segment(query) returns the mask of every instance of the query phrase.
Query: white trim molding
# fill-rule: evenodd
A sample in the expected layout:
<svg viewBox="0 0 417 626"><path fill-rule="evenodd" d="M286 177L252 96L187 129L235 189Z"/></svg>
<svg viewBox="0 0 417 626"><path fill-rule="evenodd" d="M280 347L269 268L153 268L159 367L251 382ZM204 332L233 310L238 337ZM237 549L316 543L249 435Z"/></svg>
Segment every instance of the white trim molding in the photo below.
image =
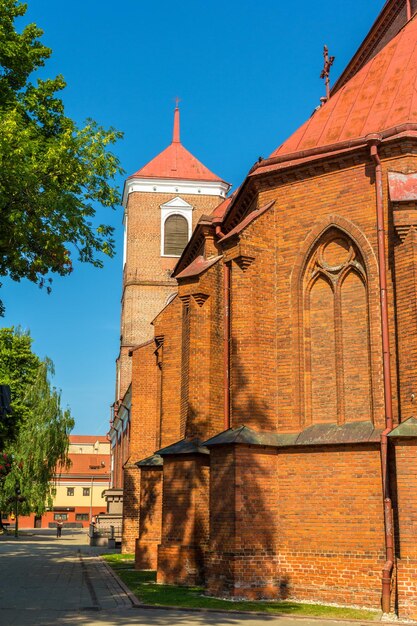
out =
<svg viewBox="0 0 417 626"><path fill-rule="evenodd" d="M223 181L200 181L172 179L140 178L130 178L125 181L123 194L122 205L126 209L127 202L129 194L134 192L149 193L163 193L216 196L226 198L227 194L230 189L231 185Z"/></svg>

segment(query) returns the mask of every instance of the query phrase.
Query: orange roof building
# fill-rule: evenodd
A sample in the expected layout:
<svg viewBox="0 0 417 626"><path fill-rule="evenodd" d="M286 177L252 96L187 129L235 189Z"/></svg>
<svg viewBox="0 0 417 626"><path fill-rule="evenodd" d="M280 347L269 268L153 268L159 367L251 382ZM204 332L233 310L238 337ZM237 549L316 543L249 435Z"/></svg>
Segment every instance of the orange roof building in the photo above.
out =
<svg viewBox="0 0 417 626"><path fill-rule="evenodd" d="M58 466L53 482L53 505L47 512L40 517L32 516L22 517L19 522L20 526L24 528L55 528L57 520L61 520L64 524L64 534L66 528L88 528L92 520L100 513L106 512L106 501L102 494L110 486L111 466L110 443L106 436L69 435L69 459L70 463L68 467Z"/></svg>

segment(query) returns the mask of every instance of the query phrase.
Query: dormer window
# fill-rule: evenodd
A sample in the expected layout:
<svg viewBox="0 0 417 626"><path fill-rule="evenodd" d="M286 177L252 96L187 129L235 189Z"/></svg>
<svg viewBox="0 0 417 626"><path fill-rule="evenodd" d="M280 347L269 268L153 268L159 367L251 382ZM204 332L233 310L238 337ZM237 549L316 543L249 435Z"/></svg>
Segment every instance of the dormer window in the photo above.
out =
<svg viewBox="0 0 417 626"><path fill-rule="evenodd" d="M179 197L177 197L161 206L161 256L180 257L191 236L192 230L192 215L193 207L185 201Z"/></svg>

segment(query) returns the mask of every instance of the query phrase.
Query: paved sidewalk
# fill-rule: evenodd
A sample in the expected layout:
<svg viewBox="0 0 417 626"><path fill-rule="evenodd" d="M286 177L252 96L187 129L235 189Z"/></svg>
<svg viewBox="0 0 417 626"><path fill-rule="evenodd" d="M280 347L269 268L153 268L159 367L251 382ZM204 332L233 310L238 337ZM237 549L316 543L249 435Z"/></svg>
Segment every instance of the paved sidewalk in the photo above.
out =
<svg viewBox="0 0 417 626"><path fill-rule="evenodd" d="M102 552L104 548L89 548L85 533L78 531L64 531L62 539L56 539L52 532L42 530L31 536L21 537L17 540L10 538L0 538L0 626L62 626L66 625L105 626L127 626L131 624L138 626L239 626L317 626L321 625L352 626L353 622L343 622L267 616L257 616L233 614L138 608L133 606L127 595L97 555Z"/></svg>

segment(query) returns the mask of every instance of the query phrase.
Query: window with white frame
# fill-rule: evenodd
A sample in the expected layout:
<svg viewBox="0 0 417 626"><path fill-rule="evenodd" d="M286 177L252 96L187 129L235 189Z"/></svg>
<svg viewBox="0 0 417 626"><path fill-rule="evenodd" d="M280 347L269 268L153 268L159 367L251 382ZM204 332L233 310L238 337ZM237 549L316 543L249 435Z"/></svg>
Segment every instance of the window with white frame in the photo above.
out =
<svg viewBox="0 0 417 626"><path fill-rule="evenodd" d="M192 230L192 215L193 207L178 196L161 206L161 256L180 257L190 238Z"/></svg>
<svg viewBox="0 0 417 626"><path fill-rule="evenodd" d="M174 214L168 217L165 221L164 228L164 255L171 256L180 256L188 242L188 224L186 219L182 215Z"/></svg>

